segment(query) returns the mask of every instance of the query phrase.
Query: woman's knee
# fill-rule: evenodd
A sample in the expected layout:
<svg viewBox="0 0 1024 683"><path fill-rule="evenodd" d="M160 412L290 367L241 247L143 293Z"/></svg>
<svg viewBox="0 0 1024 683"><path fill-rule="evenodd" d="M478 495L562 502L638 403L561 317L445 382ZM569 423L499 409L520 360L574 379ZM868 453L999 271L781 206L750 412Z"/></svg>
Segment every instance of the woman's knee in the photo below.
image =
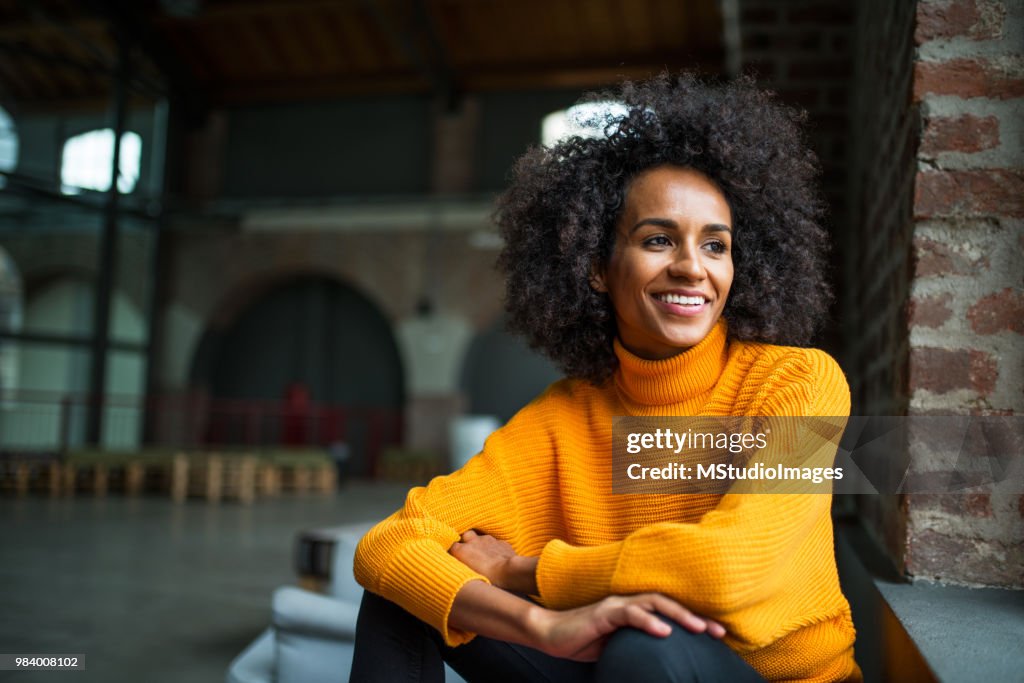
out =
<svg viewBox="0 0 1024 683"><path fill-rule="evenodd" d="M369 591L364 591L357 619L357 628L366 627L376 628L381 623L388 623L405 621L411 617L402 608L388 600Z"/></svg>
<svg viewBox="0 0 1024 683"><path fill-rule="evenodd" d="M439 650L440 638L436 631L396 604L365 590L357 620L351 677L352 681L396 681L407 680L439 682L444 680L443 664Z"/></svg>
<svg viewBox="0 0 1024 683"><path fill-rule="evenodd" d="M379 633L403 634L405 638L425 638L436 643L443 643L439 633L397 604L369 591L364 591L357 620L357 633L367 631Z"/></svg>
<svg viewBox="0 0 1024 683"><path fill-rule="evenodd" d="M597 664L595 682L610 683L614 681L663 681L669 683L727 681L759 681L763 680L752 668L722 642L706 634L691 633L678 624L669 622L673 629L669 636L660 638L632 628L624 628L617 631L610 637Z"/></svg>

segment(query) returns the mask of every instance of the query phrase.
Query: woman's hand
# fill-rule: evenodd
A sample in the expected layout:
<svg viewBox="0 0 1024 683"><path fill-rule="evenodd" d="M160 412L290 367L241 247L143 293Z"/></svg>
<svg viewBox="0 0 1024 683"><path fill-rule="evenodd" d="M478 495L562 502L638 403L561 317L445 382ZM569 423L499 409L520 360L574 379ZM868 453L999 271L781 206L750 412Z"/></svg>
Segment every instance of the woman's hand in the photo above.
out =
<svg viewBox="0 0 1024 683"><path fill-rule="evenodd" d="M658 593L643 594L610 596L596 603L575 609L563 611L543 610L537 613L535 628L535 647L553 656L582 661L596 661L608 637L619 628L632 627L656 637L667 637L672 627L659 618L658 614L667 617L693 633L706 633L718 639L725 635L725 628L715 621L695 615L673 599Z"/></svg>
<svg viewBox="0 0 1024 683"><path fill-rule="evenodd" d="M472 530L463 533L460 541L453 544L448 552L461 562L489 579L493 585L510 591L527 595L537 595L536 576L537 558L526 557L518 555L509 543L486 534L479 534Z"/></svg>

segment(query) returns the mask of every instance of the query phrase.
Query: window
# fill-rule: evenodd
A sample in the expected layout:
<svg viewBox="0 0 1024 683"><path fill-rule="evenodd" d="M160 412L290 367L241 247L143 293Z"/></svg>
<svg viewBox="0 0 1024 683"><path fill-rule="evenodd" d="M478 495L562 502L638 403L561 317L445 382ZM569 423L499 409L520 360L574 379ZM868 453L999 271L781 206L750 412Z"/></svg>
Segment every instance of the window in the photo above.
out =
<svg viewBox="0 0 1024 683"><path fill-rule="evenodd" d="M19 148L19 140L13 120L5 109L0 106L0 174L6 173L13 171L17 164ZM0 189L6 185L6 176L0 175Z"/></svg>
<svg viewBox="0 0 1024 683"><path fill-rule="evenodd" d="M22 322L22 281L17 266L6 250L0 245L0 332L15 333L21 332ZM14 341L0 337L0 406L9 407L7 400L18 387L18 348Z"/></svg>
<svg viewBox="0 0 1024 683"><path fill-rule="evenodd" d="M111 128L95 130L80 134L68 139L64 146L61 173L62 191L66 194L76 194L82 190L106 191L110 188L114 133ZM138 181L142 146L141 137L133 132L126 132L122 135L119 165L118 190L122 193L130 193Z"/></svg>
<svg viewBox="0 0 1024 683"><path fill-rule="evenodd" d="M604 135L607 126L624 117L629 111L622 102L608 101L601 101L576 105L547 115L542 122L542 145L549 147L570 136L597 137Z"/></svg>

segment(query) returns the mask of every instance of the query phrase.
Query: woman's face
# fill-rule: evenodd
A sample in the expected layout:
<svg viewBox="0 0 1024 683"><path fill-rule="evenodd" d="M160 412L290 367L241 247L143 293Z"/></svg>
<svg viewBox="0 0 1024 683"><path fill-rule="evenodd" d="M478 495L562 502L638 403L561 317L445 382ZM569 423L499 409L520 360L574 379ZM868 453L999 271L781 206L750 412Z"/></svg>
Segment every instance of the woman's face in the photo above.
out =
<svg viewBox="0 0 1024 683"><path fill-rule="evenodd" d="M733 278L731 211L722 193L708 177L694 169L665 165L647 170L634 178L628 188L623 213L616 227L616 242L608 265L593 278L595 288L608 294L615 313L620 341L633 354L646 359L664 359L682 352L705 338L722 314Z"/></svg>

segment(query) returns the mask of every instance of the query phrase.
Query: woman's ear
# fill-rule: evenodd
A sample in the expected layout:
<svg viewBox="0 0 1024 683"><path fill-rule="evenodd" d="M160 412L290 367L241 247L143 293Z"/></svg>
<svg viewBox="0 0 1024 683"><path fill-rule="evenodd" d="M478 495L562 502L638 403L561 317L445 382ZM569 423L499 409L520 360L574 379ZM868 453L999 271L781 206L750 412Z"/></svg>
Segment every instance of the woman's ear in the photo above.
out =
<svg viewBox="0 0 1024 683"><path fill-rule="evenodd" d="M595 266L591 269L591 273L589 282L590 286L595 292L604 293L608 292L603 273L599 268Z"/></svg>

